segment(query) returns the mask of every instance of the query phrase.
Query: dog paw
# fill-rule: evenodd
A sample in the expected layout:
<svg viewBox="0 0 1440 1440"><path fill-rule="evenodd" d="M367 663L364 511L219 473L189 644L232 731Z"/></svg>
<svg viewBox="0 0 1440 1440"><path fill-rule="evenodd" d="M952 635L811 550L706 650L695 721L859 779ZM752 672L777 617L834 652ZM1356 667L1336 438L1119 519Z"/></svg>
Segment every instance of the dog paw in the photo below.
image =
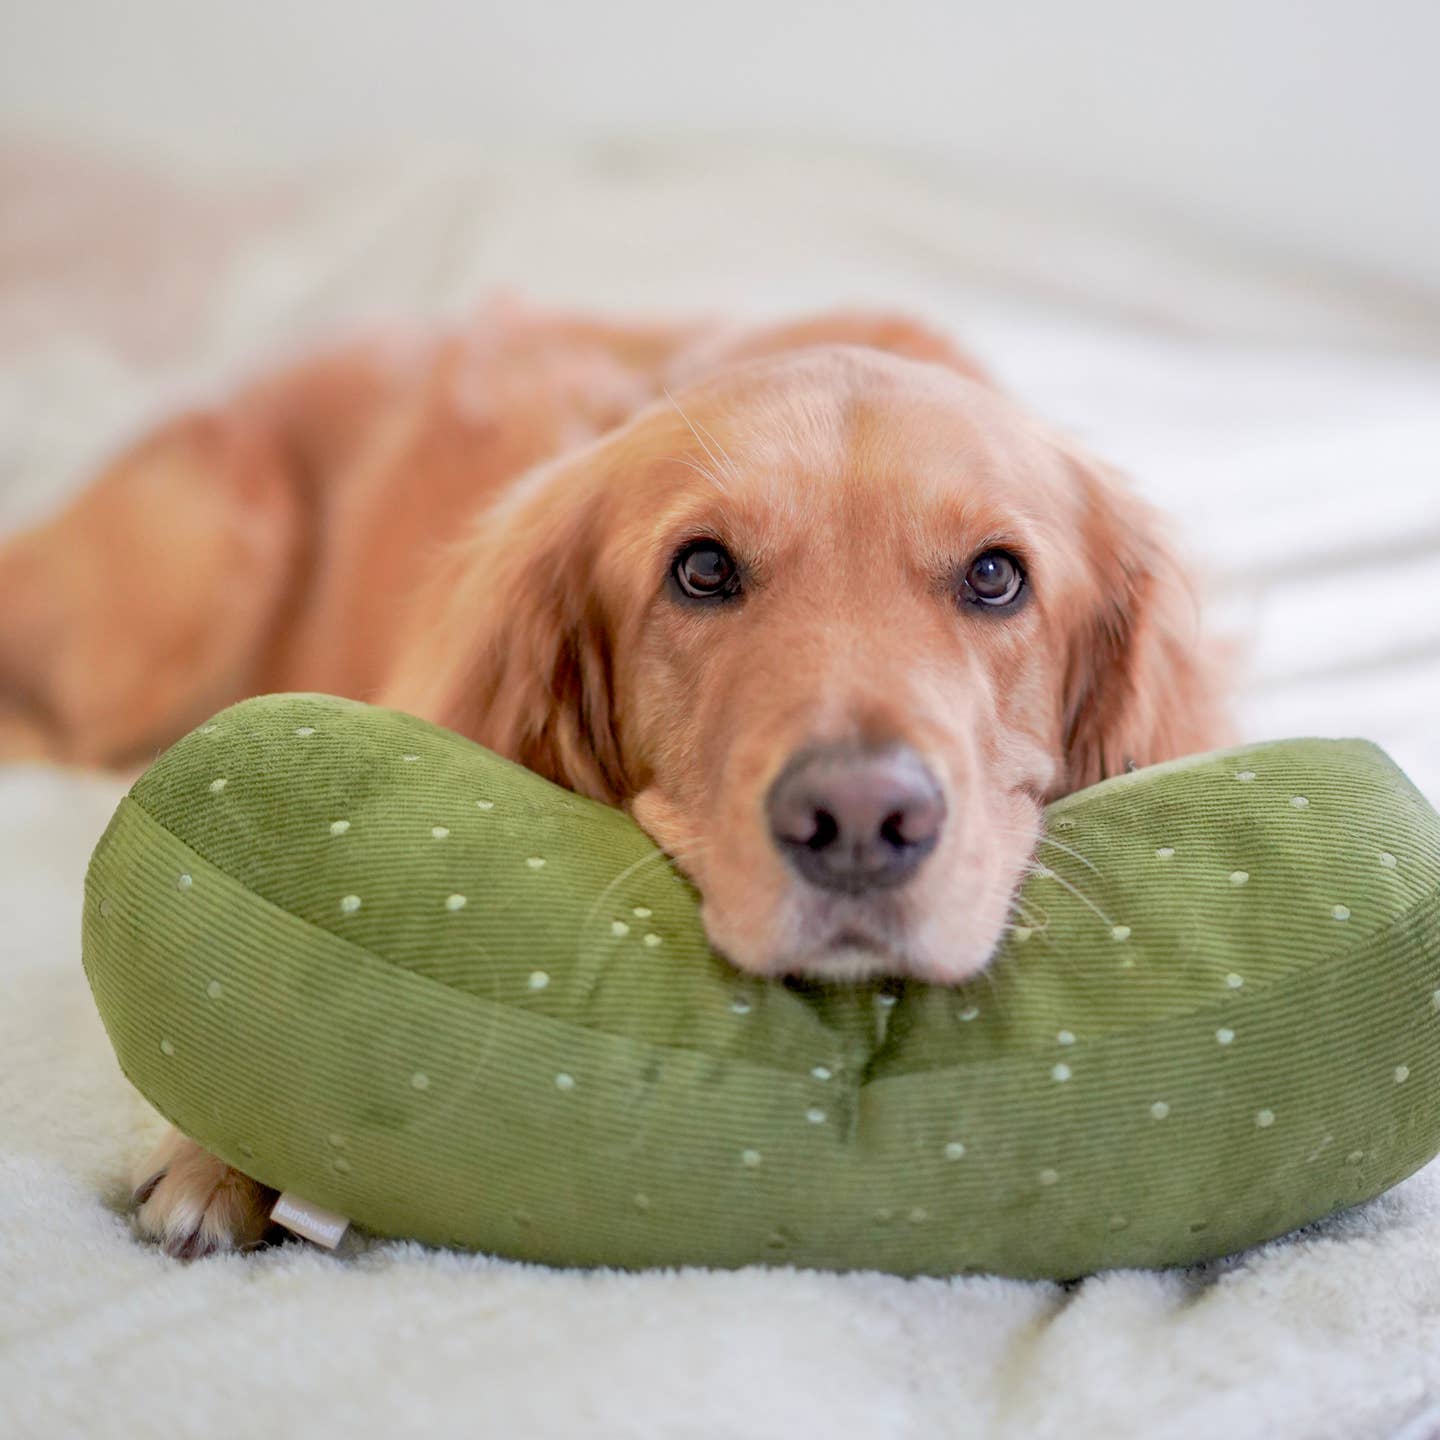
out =
<svg viewBox="0 0 1440 1440"><path fill-rule="evenodd" d="M137 1172L134 1194L137 1226L141 1236L157 1242L168 1255L188 1260L219 1252L254 1248L263 1242L270 1225L268 1216L277 1193L231 1167L176 1130L165 1137Z"/></svg>

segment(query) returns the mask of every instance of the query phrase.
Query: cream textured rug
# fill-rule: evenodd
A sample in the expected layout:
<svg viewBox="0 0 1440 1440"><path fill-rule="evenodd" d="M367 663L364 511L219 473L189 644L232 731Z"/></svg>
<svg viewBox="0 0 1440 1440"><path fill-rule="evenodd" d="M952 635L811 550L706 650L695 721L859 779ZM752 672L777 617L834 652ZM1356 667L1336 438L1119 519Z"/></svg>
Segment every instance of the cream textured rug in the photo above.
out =
<svg viewBox="0 0 1440 1440"><path fill-rule="evenodd" d="M846 157L771 158L650 152L477 164L452 160L234 195L119 175L63 157L11 151L0 170L0 529L44 512L146 417L278 353L382 314L452 314L500 284L603 307L792 309L839 299L904 304L965 333L1006 384L1129 469L1212 568L1207 599L1250 648L1246 734L1368 734L1384 743L1434 799L1440 790L1440 345L1417 344L1416 309L1362 285L1330 286L1150 231L1110 235L1098 216L1067 216L1064 234L1014 201L910 173L864 174ZM477 1434L500 1437L999 1437L1032 1440L1440 1437L1440 1165L1375 1203L1259 1251L1193 1273L1110 1273L1068 1288L983 1279L948 1282L784 1272L573 1274L354 1239L335 1257L300 1245L182 1266L133 1241L124 1176L156 1122L119 1075L90 1003L77 959L80 883L88 851L124 786L111 779L15 767L0 777L0 1437Z"/></svg>

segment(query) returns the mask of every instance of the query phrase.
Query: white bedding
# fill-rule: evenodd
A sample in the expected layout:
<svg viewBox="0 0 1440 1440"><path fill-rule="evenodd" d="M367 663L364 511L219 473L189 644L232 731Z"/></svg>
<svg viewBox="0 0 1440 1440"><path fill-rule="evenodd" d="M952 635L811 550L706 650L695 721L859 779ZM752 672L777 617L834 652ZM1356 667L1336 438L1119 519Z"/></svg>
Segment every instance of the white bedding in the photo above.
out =
<svg viewBox="0 0 1440 1440"><path fill-rule="evenodd" d="M1210 569L1207 597L1250 652L1241 713L1247 735L1362 734L1376 738L1440 801L1440 347L1386 350L1387 321L1361 295L1078 216L1063 237L1003 197L967 195L919 173L890 179L837 157L742 158L630 152L581 159L330 175L306 188L209 202L29 156L6 158L11 185L0 231L0 528L40 513L81 480L85 467L152 413L290 347L383 313L445 314L500 284L605 307L790 309L839 299L905 304L962 332L1012 389L1130 470ZM90 1004L77 959L80 886L87 853L122 788L111 779L15 767L0 777L0 1436L475 1433L496 1436L683 1437L1317 1437L1440 1436L1440 1165L1377 1202L1233 1261L1187 1273L1102 1275L1070 1288L974 1278L947 1282L787 1273L568 1274L392 1244L352 1243L339 1259L301 1246L183 1266L133 1242L125 1217L125 1172L156 1122L120 1077Z"/></svg>

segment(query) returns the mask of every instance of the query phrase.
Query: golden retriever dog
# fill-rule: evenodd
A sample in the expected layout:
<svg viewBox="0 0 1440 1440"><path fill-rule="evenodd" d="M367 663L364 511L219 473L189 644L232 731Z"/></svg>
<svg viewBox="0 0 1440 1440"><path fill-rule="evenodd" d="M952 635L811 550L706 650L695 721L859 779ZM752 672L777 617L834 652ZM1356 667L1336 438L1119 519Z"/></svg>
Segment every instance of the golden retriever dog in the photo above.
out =
<svg viewBox="0 0 1440 1440"><path fill-rule="evenodd" d="M943 337L895 316L841 313L764 329L595 323L505 305L449 337L375 340L263 380L217 408L176 419L121 457L59 517L0 548L0 754L93 765L134 766L221 706L254 692L330 690L410 710L462 733L589 797L624 806L695 882L716 949L749 973L851 980L878 973L953 983L982 970L1002 934L1039 839L1045 802L1121 770L1212 746L1224 738L1223 686L1197 628L1194 592L1153 514L1112 475L1006 397ZM139 1175L140 1229L182 1256L254 1243L264 1231L270 1192L174 1133Z"/></svg>

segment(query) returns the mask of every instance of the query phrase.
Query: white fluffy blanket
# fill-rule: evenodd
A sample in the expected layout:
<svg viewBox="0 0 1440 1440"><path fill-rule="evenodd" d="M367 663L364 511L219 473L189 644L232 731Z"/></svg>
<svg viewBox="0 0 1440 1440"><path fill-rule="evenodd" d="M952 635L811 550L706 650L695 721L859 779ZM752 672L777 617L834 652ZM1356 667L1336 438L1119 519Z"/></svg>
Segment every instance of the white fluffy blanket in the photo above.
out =
<svg viewBox="0 0 1440 1440"><path fill-rule="evenodd" d="M7 201L0 234L0 528L52 506L103 451L157 410L284 349L382 312L445 313L500 284L612 307L704 305L768 311L841 299L905 303L964 332L1011 388L1132 470L1144 492L1171 509L1212 575L1208 595L1251 650L1243 713L1249 734L1366 734L1384 742L1434 799L1440 788L1440 358L1385 349L1386 318L1362 295L1079 216L1062 237L1003 197L971 195L934 177L863 174L847 159L627 154L515 164L446 164L226 197L110 175L50 155L0 156ZM156 1121L119 1075L89 1000L77 957L80 884L88 851L122 788L114 780L15 767L0 777L0 1436L485 1435L500 1437L1053 1437L1431 1439L1440 1432L1440 1165L1376 1202L1251 1254L1188 1273L1107 1273L1069 1288L986 1279L920 1281L779 1271L575 1274L353 1239L337 1257L301 1245L182 1266L134 1242L126 1216L125 1173Z"/></svg>

